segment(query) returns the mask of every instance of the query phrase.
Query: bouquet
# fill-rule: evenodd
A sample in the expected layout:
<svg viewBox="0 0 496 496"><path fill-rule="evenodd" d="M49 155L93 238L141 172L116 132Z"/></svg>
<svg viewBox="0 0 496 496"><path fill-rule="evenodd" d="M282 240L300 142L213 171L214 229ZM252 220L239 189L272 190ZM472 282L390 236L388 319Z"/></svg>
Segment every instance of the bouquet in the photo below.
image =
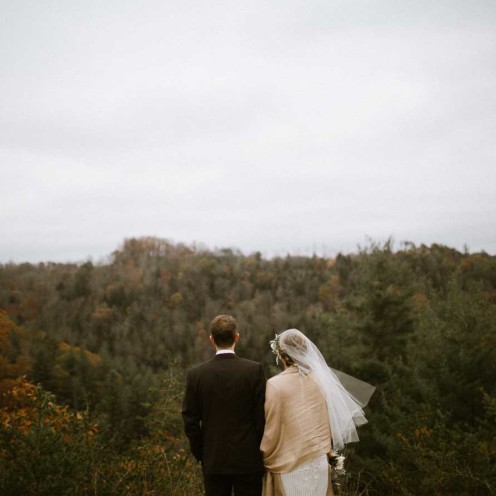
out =
<svg viewBox="0 0 496 496"><path fill-rule="evenodd" d="M331 477L334 481L337 478L346 474L346 471L344 467L344 462L346 457L342 455L336 450L331 450L329 457L329 461L331 468Z"/></svg>

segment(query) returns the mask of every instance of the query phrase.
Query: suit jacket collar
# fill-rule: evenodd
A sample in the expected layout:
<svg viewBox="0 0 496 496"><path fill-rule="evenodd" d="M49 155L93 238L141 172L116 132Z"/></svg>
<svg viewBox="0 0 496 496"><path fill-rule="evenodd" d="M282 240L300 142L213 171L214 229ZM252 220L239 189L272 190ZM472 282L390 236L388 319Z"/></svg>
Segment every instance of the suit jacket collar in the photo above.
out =
<svg viewBox="0 0 496 496"><path fill-rule="evenodd" d="M236 354L232 353L226 353L224 354L217 354L212 358L215 360L220 360L238 358L238 357Z"/></svg>

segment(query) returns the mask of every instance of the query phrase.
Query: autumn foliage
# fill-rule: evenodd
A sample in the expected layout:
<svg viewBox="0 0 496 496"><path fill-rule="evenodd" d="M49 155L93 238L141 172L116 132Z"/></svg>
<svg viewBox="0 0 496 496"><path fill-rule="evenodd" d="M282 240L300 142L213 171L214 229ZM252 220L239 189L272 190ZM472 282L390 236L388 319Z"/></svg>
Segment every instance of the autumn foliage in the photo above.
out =
<svg viewBox="0 0 496 496"><path fill-rule="evenodd" d="M248 255L229 249L211 251L155 238L129 239L104 262L76 264L7 264L0 267L0 392L0 494L8 496L31 495L144 495L194 496L202 494L201 469L190 455L182 430L180 410L185 368L211 357L207 326L214 315L226 312L235 315L242 335L237 348L240 355L263 362L267 377L277 372L268 343L275 333L294 326L302 330L320 347L329 364L378 386L367 412L369 424L359 429L360 443L347 448L347 475L337 492L340 496L482 496L496 494L496 258L485 253L463 253L441 245L418 246L408 243L395 250L392 242L372 243L352 254L338 254L335 258L286 256L267 260L258 253Z"/></svg>

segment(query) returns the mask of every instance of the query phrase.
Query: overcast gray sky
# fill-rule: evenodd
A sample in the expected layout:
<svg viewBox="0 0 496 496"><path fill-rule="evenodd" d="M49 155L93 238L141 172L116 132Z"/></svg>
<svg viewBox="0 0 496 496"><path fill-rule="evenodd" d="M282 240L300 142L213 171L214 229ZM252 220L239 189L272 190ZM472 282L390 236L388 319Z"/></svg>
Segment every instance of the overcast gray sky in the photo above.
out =
<svg viewBox="0 0 496 496"><path fill-rule="evenodd" d="M259 250L265 255L352 252L368 238L443 244L496 254L496 1L492 0L245 0L241 1L159 0L0 0L0 262L97 260L113 251L128 237L152 235L179 242L238 248L247 253Z"/></svg>

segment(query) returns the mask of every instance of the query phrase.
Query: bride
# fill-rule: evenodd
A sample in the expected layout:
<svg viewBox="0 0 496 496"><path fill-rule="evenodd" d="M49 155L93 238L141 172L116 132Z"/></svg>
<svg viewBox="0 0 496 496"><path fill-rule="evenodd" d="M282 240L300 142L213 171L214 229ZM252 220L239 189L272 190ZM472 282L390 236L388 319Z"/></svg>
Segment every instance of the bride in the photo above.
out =
<svg viewBox="0 0 496 496"><path fill-rule="evenodd" d="M328 459L331 449L340 451L347 443L358 441L356 427L367 422L362 409L368 402L375 388L355 378L329 368L319 350L303 333L296 329L289 329L278 335L271 343L272 350L277 356L276 360L284 370L267 382L265 405L266 423L261 446L266 472L264 479L263 496L328 496L333 494Z"/></svg>

